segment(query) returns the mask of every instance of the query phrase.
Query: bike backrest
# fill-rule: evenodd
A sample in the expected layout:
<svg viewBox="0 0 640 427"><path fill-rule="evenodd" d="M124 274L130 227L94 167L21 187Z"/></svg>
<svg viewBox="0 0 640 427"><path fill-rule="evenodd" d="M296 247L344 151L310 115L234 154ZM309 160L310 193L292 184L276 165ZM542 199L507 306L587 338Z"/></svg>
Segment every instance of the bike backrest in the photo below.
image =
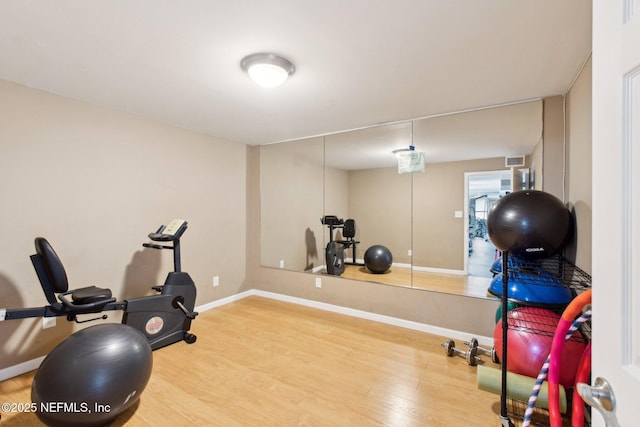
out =
<svg viewBox="0 0 640 427"><path fill-rule="evenodd" d="M68 292L68 281L65 269L57 254L47 240L42 237L37 237L35 240L36 256L42 261L42 265L46 274L46 278L41 277L41 272L36 270L44 290L47 295L48 293L46 288L49 286L54 293Z"/></svg>
<svg viewBox="0 0 640 427"><path fill-rule="evenodd" d="M344 223L344 228L343 226L342 234L344 238L354 238L356 233L356 229L355 220L353 219L346 219Z"/></svg>

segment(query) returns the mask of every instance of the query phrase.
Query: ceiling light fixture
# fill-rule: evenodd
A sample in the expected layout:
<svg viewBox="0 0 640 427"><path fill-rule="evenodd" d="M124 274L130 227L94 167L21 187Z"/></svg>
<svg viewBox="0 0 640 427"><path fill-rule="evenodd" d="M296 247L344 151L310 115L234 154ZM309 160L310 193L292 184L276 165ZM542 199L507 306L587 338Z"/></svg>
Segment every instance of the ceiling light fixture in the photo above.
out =
<svg viewBox="0 0 640 427"><path fill-rule="evenodd" d="M259 85L267 88L276 87L283 83L289 76L294 74L295 68L293 64L286 59L271 53L256 53L243 58L240 65L243 70L247 72L252 79Z"/></svg>
<svg viewBox="0 0 640 427"><path fill-rule="evenodd" d="M415 150L415 147L412 145L410 145L409 148L403 148L395 149L392 151L392 155L393 154L397 157L404 153Z"/></svg>
<svg viewBox="0 0 640 427"><path fill-rule="evenodd" d="M409 148L402 148L393 150L392 153L397 157L398 173L400 174L418 172L425 172L425 157L424 152L416 151L414 146L410 144Z"/></svg>

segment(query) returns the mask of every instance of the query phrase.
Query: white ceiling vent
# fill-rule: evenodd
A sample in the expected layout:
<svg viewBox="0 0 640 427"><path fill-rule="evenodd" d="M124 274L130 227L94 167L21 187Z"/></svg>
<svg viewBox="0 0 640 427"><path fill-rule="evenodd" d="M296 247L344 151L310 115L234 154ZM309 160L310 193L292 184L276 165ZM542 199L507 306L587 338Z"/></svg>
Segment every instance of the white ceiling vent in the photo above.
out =
<svg viewBox="0 0 640 427"><path fill-rule="evenodd" d="M519 156L509 156L505 157L505 167L523 167L525 164L525 158L524 154Z"/></svg>

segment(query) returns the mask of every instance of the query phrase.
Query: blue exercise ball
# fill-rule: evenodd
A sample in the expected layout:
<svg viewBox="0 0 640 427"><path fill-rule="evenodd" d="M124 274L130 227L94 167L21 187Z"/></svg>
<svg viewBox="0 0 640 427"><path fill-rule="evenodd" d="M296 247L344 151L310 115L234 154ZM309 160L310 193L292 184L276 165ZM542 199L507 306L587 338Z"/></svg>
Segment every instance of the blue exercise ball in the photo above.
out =
<svg viewBox="0 0 640 427"><path fill-rule="evenodd" d="M364 256L364 262L367 269L375 274L382 274L388 271L392 264L393 258L390 250L382 245L373 245L366 250Z"/></svg>
<svg viewBox="0 0 640 427"><path fill-rule="evenodd" d="M93 426L107 424L135 403L146 386L151 374L153 360L151 347L143 334L133 327L122 324L100 324L76 332L59 344L49 353L40 366L34 378L31 391L32 402L37 406L37 417L48 426Z"/></svg>
<svg viewBox="0 0 640 427"><path fill-rule="evenodd" d="M487 228L490 239L499 250L508 252L512 256L525 259L545 258L557 254L565 247L573 233L573 220L570 212L559 199L548 193L536 190L521 190L509 194L499 200L490 211L487 220Z"/></svg>

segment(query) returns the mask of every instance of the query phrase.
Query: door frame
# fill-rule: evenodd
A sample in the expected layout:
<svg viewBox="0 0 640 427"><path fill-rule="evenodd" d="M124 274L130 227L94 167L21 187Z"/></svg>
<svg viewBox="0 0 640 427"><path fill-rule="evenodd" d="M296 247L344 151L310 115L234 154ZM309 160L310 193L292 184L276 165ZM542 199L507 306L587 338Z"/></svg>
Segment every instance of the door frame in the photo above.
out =
<svg viewBox="0 0 640 427"><path fill-rule="evenodd" d="M511 169L507 168L504 169L487 171L482 171L464 172L464 180L463 227L463 254L464 252L463 274L468 276L469 262L469 254L468 250L469 246L469 235L468 231L469 227L469 178L473 176L494 175L503 175ZM513 191L513 174L511 174L510 191Z"/></svg>

